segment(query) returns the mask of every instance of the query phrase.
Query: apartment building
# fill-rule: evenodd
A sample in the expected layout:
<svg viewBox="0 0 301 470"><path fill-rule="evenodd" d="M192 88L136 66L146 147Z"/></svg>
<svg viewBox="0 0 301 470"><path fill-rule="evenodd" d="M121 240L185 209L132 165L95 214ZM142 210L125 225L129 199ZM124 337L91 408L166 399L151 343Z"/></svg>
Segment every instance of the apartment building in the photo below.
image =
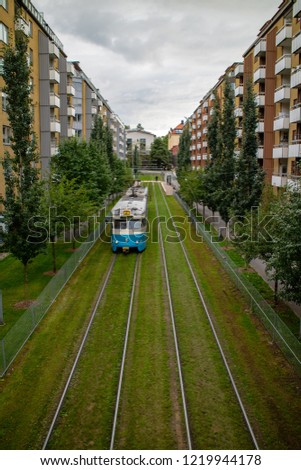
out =
<svg viewBox="0 0 301 470"><path fill-rule="evenodd" d="M179 145L180 137L183 132L184 126L184 121L182 120L180 124L178 124L175 128L171 128L168 134L168 149L172 154L173 161L173 165L176 166L177 162L177 156L179 149Z"/></svg>
<svg viewBox="0 0 301 470"><path fill-rule="evenodd" d="M62 140L73 137L89 140L96 116L101 115L106 123L110 125L113 112L98 90L85 73L78 62L69 62L62 43L30 0L0 0L0 86L1 96L0 119L0 155L4 155L5 151L11 152L10 141L11 130L6 111L6 96L3 91L4 83L2 76L3 58L3 46L9 43L10 38L14 39L15 30L21 30L28 38L28 59L31 69L30 83L34 117L34 129L37 139L38 150L40 157L39 165L43 176L47 175L51 159L57 152L59 144ZM125 139L124 126L116 114L114 119L118 121L114 150L120 158L124 158L125 152ZM4 195L4 180L2 167L0 164L0 195Z"/></svg>
<svg viewBox="0 0 301 470"><path fill-rule="evenodd" d="M139 154L141 163L143 167L148 167L150 163L149 161L149 157L151 149L151 146L157 136L145 130L141 127L135 128L126 130L126 145L127 157L130 161L133 158L135 147L137 147Z"/></svg>
<svg viewBox="0 0 301 470"><path fill-rule="evenodd" d="M216 84L206 94L200 102L198 106L193 113L190 119L191 121L191 145L190 149L191 153L191 161L192 169L197 170L206 166L210 158L210 150L208 144L208 124L213 113L215 94L220 99L221 107L223 106L224 92L224 88L226 77L227 77L231 84L234 93L236 79L235 75L235 71L238 64L234 63L226 69L225 73L221 76ZM236 145L239 146L239 140Z"/></svg>

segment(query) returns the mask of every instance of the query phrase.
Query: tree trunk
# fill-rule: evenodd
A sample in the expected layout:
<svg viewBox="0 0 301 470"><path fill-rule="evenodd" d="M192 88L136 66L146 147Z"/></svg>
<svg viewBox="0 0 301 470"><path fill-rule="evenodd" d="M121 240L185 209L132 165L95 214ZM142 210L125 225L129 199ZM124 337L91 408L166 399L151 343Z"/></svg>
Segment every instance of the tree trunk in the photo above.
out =
<svg viewBox="0 0 301 470"><path fill-rule="evenodd" d="M51 235L53 236L50 236L50 239L52 247L52 254L53 272L55 273L57 272L56 257L56 251L55 236Z"/></svg>
<svg viewBox="0 0 301 470"><path fill-rule="evenodd" d="M23 262L24 270L24 292L25 300L28 299L28 262L24 263Z"/></svg>
<svg viewBox="0 0 301 470"><path fill-rule="evenodd" d="M274 302L276 306L278 303L278 290L279 284L278 286L278 281L277 276L275 280L274 293Z"/></svg>

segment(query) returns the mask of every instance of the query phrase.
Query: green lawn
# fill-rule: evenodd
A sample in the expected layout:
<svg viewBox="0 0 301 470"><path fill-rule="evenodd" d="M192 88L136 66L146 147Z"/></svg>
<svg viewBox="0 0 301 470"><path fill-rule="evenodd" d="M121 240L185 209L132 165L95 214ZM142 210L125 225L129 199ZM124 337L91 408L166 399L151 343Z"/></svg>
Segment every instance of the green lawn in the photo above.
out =
<svg viewBox="0 0 301 470"><path fill-rule="evenodd" d="M0 327L0 339L3 338L12 326L20 317L27 307L20 308L16 304L25 300L35 300L48 283L51 277L48 273L52 271L52 264L51 247L48 245L46 252L37 256L30 265L28 275L29 281L27 291L25 291L24 285L23 264L11 255L0 261L0 287L3 297L3 308L5 325ZM63 265L71 255L70 250L73 244L69 243L58 242L56 251L57 255L57 270Z"/></svg>

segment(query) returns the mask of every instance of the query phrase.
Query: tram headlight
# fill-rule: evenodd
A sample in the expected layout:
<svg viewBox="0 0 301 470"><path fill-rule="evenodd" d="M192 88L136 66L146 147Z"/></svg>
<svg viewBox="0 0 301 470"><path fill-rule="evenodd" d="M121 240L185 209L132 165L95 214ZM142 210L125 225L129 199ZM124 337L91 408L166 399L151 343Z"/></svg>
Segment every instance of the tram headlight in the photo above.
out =
<svg viewBox="0 0 301 470"><path fill-rule="evenodd" d="M117 240L115 240L115 244L118 244L120 242Z"/></svg>
<svg viewBox="0 0 301 470"><path fill-rule="evenodd" d="M139 242L140 241L136 240L136 244L139 244Z"/></svg>

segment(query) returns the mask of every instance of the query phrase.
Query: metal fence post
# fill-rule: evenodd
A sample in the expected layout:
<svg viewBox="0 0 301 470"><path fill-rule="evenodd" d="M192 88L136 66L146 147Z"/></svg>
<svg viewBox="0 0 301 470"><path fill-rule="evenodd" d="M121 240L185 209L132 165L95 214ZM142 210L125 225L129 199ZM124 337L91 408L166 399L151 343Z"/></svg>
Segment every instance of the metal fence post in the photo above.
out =
<svg viewBox="0 0 301 470"><path fill-rule="evenodd" d="M4 324L3 309L2 295L2 291L0 289L0 325L3 325Z"/></svg>
<svg viewBox="0 0 301 470"><path fill-rule="evenodd" d="M1 375L3 375L6 369L6 362L5 347L5 343L3 338L1 341L1 350L2 360L3 370L1 371Z"/></svg>

